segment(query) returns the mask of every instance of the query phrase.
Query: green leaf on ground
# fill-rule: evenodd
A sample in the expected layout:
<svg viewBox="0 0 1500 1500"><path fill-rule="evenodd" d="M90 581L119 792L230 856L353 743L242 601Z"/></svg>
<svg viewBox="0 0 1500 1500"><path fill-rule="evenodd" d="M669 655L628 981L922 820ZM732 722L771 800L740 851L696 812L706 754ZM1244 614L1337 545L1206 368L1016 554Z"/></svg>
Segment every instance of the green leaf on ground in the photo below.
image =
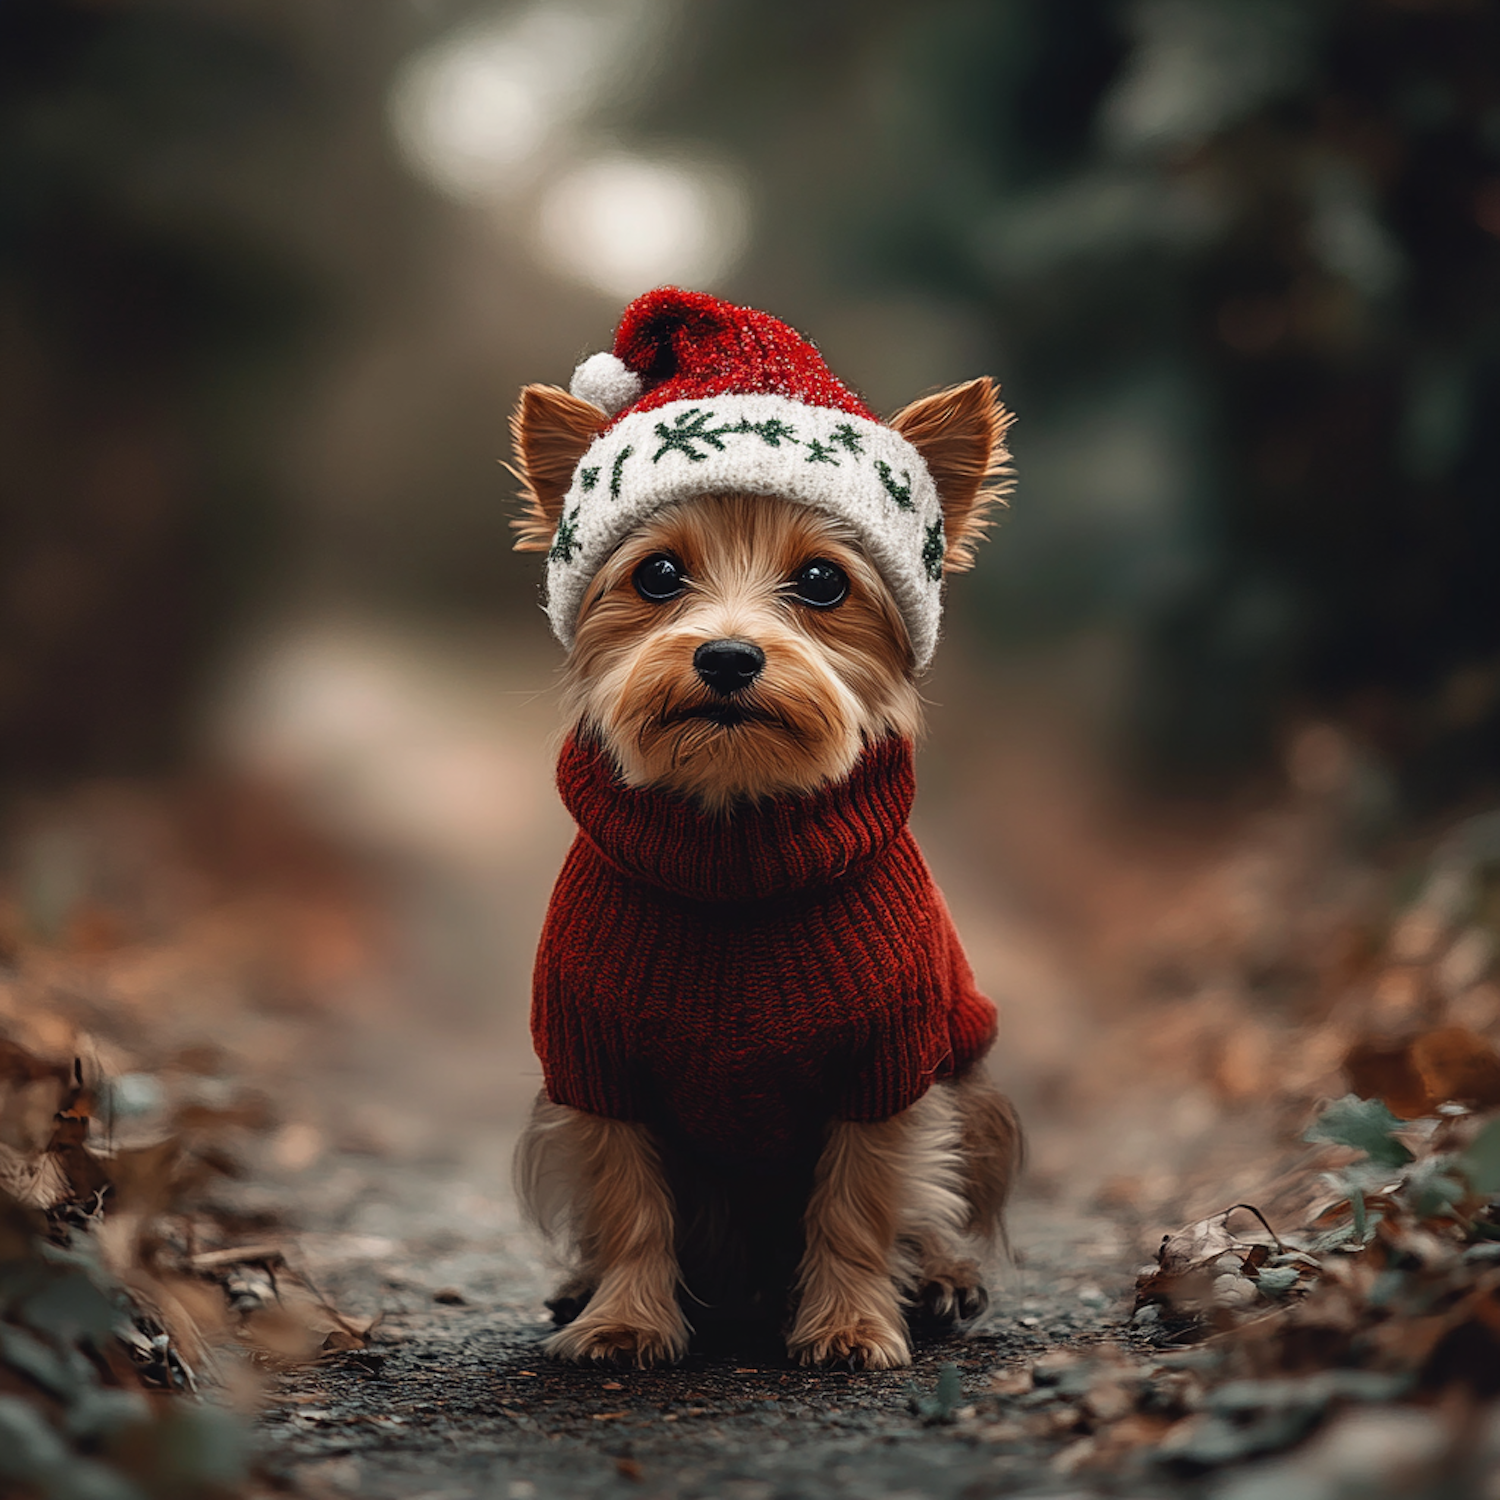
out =
<svg viewBox="0 0 1500 1500"><path fill-rule="evenodd" d="M961 1380L956 1364L949 1362L940 1367L934 1390L931 1395L922 1394L914 1384L908 1385L908 1401L911 1410L926 1422L935 1423L950 1421L962 1398Z"/></svg>
<svg viewBox="0 0 1500 1500"><path fill-rule="evenodd" d="M1291 1289L1299 1280L1299 1269L1295 1266L1268 1266L1262 1269L1256 1279L1256 1284L1261 1291L1269 1295L1278 1296Z"/></svg>
<svg viewBox="0 0 1500 1500"><path fill-rule="evenodd" d="M1400 1168L1413 1161L1412 1152L1393 1135L1406 1124L1391 1113L1380 1100L1363 1099L1352 1093L1329 1104L1304 1133L1303 1140L1314 1143L1326 1142L1345 1146L1365 1152L1372 1162L1392 1168Z"/></svg>
<svg viewBox="0 0 1500 1500"><path fill-rule="evenodd" d="M1466 1195L1466 1183L1452 1172L1457 1164L1453 1158L1444 1156L1433 1158L1418 1164L1408 1176L1404 1195L1418 1219L1452 1216Z"/></svg>

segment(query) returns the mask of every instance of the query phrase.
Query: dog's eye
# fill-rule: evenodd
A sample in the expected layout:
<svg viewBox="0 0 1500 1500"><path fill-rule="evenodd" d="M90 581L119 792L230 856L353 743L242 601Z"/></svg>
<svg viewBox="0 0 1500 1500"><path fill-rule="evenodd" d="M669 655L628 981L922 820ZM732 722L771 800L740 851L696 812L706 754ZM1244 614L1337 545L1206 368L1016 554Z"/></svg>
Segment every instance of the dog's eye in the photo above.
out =
<svg viewBox="0 0 1500 1500"><path fill-rule="evenodd" d="M848 596L849 581L844 571L834 563L825 559L816 559L802 566L791 580L793 596L800 602L818 608L830 608L839 604Z"/></svg>
<svg viewBox="0 0 1500 1500"><path fill-rule="evenodd" d="M686 583L685 573L680 563L668 554L660 553L650 556L638 566L633 575L634 586L641 597L652 602L664 602L679 596L684 590Z"/></svg>

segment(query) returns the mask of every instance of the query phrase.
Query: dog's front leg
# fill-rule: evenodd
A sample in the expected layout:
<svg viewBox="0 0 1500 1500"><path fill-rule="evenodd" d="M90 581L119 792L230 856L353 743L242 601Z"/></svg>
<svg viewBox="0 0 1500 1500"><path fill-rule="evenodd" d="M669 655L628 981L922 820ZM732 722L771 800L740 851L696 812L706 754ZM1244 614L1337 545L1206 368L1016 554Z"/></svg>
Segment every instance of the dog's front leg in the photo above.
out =
<svg viewBox="0 0 1500 1500"><path fill-rule="evenodd" d="M571 1361L620 1360L642 1365L678 1360L686 1350L689 1330L676 1299L678 1281L673 1204L654 1140L647 1128L544 1103L540 1103L523 1149L519 1176L523 1197L540 1222L564 1216L577 1254L577 1286L593 1289L581 1314L545 1344L548 1354ZM542 1199L562 1197L561 1215L550 1213Z"/></svg>
<svg viewBox="0 0 1500 1500"><path fill-rule="evenodd" d="M796 1285L800 1300L788 1345L791 1354L809 1365L846 1361L872 1370L909 1364L910 1350L895 1280L908 1123L900 1116L878 1123L834 1122L819 1162L805 1218L805 1247Z"/></svg>

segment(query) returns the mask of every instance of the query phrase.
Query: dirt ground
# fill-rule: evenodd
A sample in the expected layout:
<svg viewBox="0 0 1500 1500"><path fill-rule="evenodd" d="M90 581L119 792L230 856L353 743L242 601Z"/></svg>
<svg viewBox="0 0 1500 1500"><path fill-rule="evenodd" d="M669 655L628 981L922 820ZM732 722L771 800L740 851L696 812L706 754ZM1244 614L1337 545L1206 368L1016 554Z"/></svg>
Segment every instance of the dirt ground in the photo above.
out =
<svg viewBox="0 0 1500 1500"><path fill-rule="evenodd" d="M992 1371L1119 1335L1132 1268L1126 1238L1107 1223L1031 1199L1016 1216L1018 1264L997 1299L997 1310L972 1337L926 1346L912 1372L801 1371L772 1346L692 1356L680 1368L649 1372L561 1368L539 1353L547 1274L503 1184L506 1137L497 1131L463 1165L388 1168L338 1157L314 1174L297 1197L311 1223L302 1240L320 1286L345 1308L384 1315L370 1352L286 1379L262 1423L275 1472L340 1493L375 1496L590 1496L604 1493L736 1497L878 1495L976 1496L1052 1487L1057 1457L1077 1435L1061 1424L1052 1437L1020 1437L1001 1428L1003 1399L989 1392ZM927 1423L911 1411L911 1387L930 1395L946 1362L957 1365L964 1391L952 1423ZM1154 1493L1143 1477L1122 1492ZM1045 1389L1030 1410L1046 1410Z"/></svg>

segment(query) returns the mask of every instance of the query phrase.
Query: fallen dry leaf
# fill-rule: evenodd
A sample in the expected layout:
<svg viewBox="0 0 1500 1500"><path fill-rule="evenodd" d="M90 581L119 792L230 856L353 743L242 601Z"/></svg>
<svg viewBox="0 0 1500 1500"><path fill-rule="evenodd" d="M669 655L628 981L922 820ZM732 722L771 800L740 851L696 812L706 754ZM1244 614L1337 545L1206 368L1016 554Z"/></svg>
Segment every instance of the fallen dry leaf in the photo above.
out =
<svg viewBox="0 0 1500 1500"><path fill-rule="evenodd" d="M1005 1370L999 1370L992 1373L989 1385L990 1391L1000 1395L1011 1396L1024 1395L1032 1390L1034 1383L1032 1371L1029 1366L1020 1366Z"/></svg>
<svg viewBox="0 0 1500 1500"><path fill-rule="evenodd" d="M1137 1281L1135 1309L1158 1303L1179 1314L1204 1315L1216 1308L1228 1313L1245 1312L1260 1300L1253 1276L1271 1256L1273 1246L1240 1239L1228 1229L1229 1220L1236 1212L1248 1212L1265 1224L1261 1211L1247 1204L1237 1204L1163 1237L1155 1265L1144 1268ZM1276 1249L1283 1248L1267 1225Z"/></svg>
<svg viewBox="0 0 1500 1500"><path fill-rule="evenodd" d="M1409 1044L1404 1041L1392 1042L1366 1039L1355 1043L1344 1057L1342 1066L1352 1091L1364 1098L1379 1099L1396 1115L1404 1119L1415 1119L1430 1113L1433 1104L1427 1083L1413 1061Z"/></svg>
<svg viewBox="0 0 1500 1500"><path fill-rule="evenodd" d="M1481 1109L1500 1106L1500 1056L1487 1040L1461 1027L1447 1027L1422 1034L1413 1040L1410 1050L1413 1063L1421 1077L1434 1104L1450 1101Z"/></svg>

